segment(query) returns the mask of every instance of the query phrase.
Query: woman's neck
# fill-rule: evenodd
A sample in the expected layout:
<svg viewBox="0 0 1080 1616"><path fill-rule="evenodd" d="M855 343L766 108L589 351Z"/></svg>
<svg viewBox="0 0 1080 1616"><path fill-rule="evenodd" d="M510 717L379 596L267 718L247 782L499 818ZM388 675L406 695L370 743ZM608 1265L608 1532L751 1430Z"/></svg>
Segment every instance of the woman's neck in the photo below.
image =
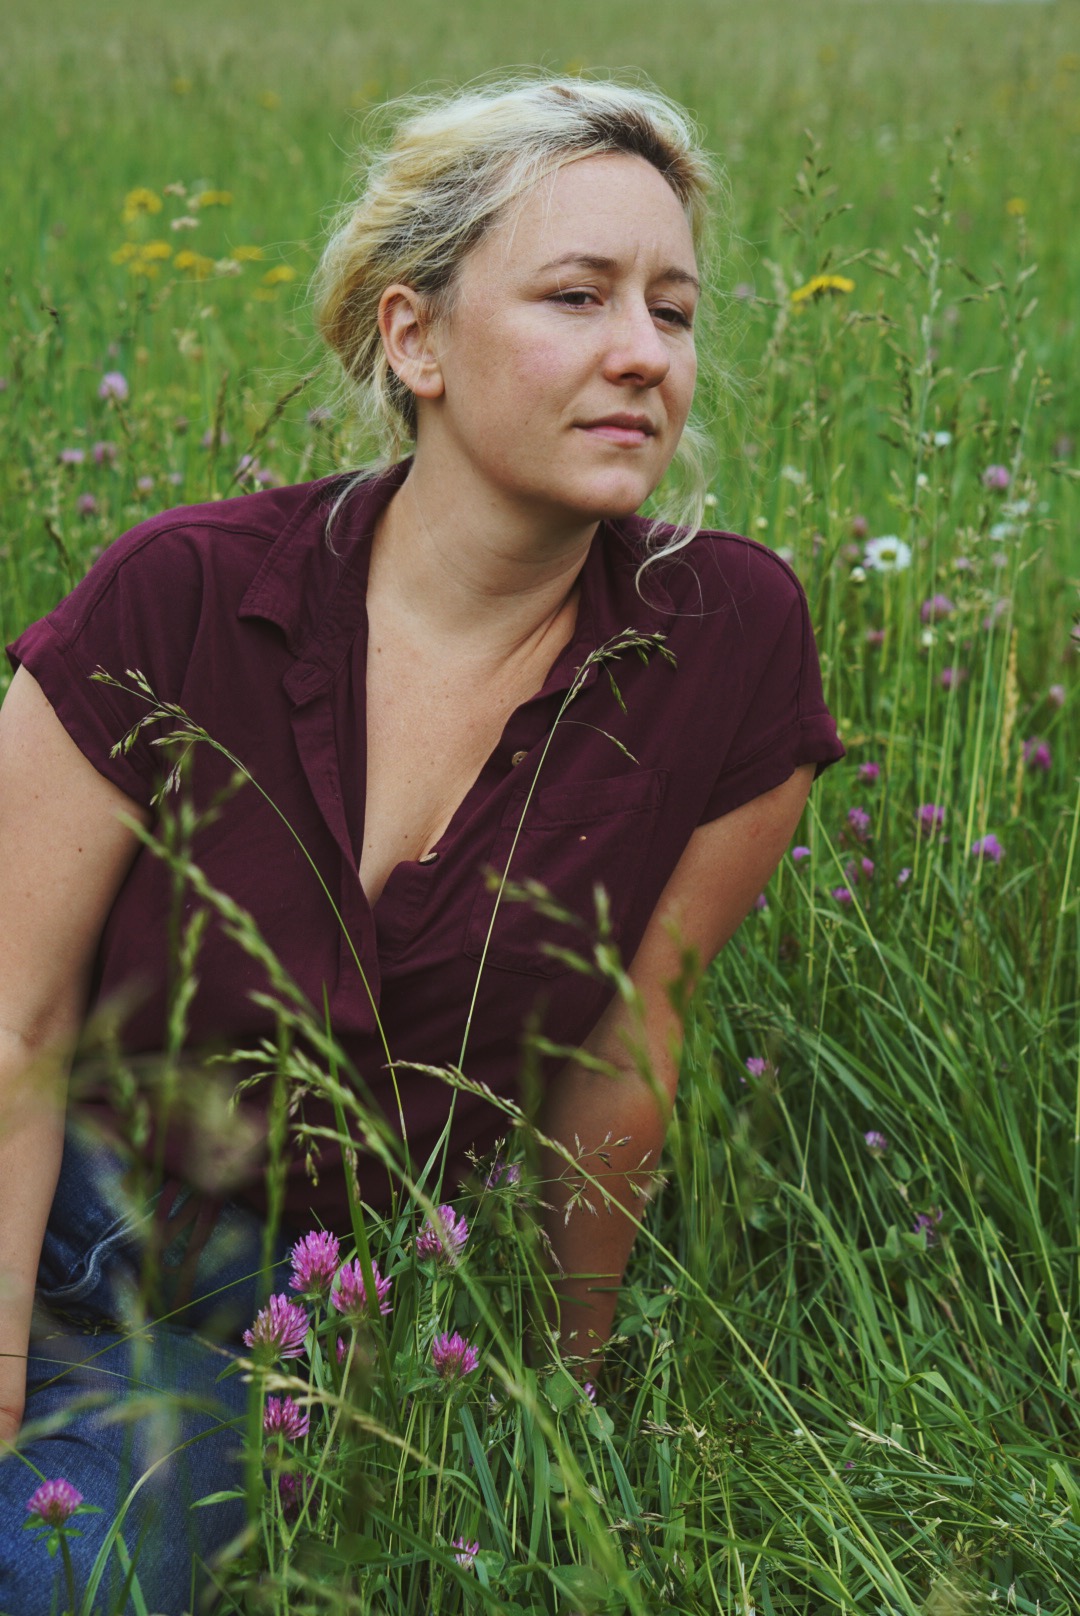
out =
<svg viewBox="0 0 1080 1616"><path fill-rule="evenodd" d="M412 635L422 636L434 647L442 643L497 659L510 656L543 638L576 599L576 582L598 525L595 520L571 527L550 515L503 508L488 490L456 487L448 498L447 480L431 462L420 456L376 526L368 593Z"/></svg>

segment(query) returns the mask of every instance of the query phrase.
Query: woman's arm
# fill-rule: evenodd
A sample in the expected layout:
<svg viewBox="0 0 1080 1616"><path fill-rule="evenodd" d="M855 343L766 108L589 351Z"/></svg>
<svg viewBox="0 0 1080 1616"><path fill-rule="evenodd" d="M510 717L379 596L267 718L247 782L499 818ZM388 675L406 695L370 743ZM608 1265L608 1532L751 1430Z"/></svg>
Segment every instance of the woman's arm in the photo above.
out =
<svg viewBox="0 0 1080 1616"><path fill-rule="evenodd" d="M67 1064L83 1013L90 967L101 928L137 847L137 836L117 818L121 811L147 822L149 814L98 773L69 738L36 681L20 668L0 709L0 1441L13 1439L21 1424L32 1301L41 1245L59 1169L63 1138Z"/></svg>
<svg viewBox="0 0 1080 1616"><path fill-rule="evenodd" d="M669 999L669 988L685 976L685 950L693 950L699 975L734 933L775 870L797 826L813 779L814 765L804 765L782 785L695 831L664 891L629 970L642 1002L642 1021L638 1024L621 1001L615 1000L586 1043L589 1052L616 1067L619 1075L608 1078L571 1061L559 1074L545 1097L540 1130L576 1154L580 1141L582 1169L602 1183L616 1205L609 1207L595 1188L575 1200L575 1174L554 1151L544 1152L545 1228L564 1277L556 1279L561 1349L595 1364L610 1333L617 1295L642 1209L640 1194L655 1173L675 1095L683 1033L682 1020ZM643 1043L656 1081L651 1085L637 1072L629 1047Z"/></svg>

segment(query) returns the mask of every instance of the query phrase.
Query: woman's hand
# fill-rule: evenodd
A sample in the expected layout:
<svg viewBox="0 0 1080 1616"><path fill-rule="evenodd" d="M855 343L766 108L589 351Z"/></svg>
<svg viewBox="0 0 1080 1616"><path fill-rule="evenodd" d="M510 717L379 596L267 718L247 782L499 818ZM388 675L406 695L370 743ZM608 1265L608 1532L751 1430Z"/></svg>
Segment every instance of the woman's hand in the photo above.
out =
<svg viewBox="0 0 1080 1616"><path fill-rule="evenodd" d="M135 832L118 817L121 812L147 822L149 814L96 772L64 730L36 681L20 668L0 709L0 1439L11 1440L21 1424L33 1295L42 1241L62 1155L67 1062L83 1013L89 973L101 928L138 845Z"/></svg>
<svg viewBox="0 0 1080 1616"><path fill-rule="evenodd" d="M551 1085L540 1120L541 1131L573 1153L581 1171L575 1172L553 1149L543 1152L544 1199L550 1203L544 1226L563 1276L555 1279L561 1351L596 1367L611 1329L618 1291L644 1206L643 1194L657 1168L676 1089L683 1033L682 1017L672 1003L669 988L686 978L688 952L692 957L694 982L733 934L774 872L795 831L813 779L813 764L799 767L785 783L695 831L662 895L629 971L641 999L640 1021L621 1000L614 1001L586 1043L588 1051L617 1069L611 1077L570 1062ZM652 1074L643 1077L633 1056L636 1047L646 1056ZM582 1184L582 1174L600 1181L606 1194Z"/></svg>

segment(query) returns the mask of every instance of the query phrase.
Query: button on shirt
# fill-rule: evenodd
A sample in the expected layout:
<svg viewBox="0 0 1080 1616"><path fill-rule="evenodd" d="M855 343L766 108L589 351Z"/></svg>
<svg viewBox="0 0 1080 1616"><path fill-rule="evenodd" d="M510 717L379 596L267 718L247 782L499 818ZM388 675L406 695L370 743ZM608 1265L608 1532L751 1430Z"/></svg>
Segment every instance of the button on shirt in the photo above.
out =
<svg viewBox="0 0 1080 1616"><path fill-rule="evenodd" d="M139 669L158 700L175 704L209 737L192 747L182 786L204 818L190 852L207 883L243 908L323 1025L325 1014L362 1090L406 1136L414 1163L425 1162L451 1111L451 1089L427 1068L456 1064L495 1095L518 1101L524 1035L530 1028L563 1047L584 1041L610 998L605 984L569 967L559 950L588 954L596 932L595 886L606 889L613 937L628 962L693 829L781 783L804 761L824 766L843 754L824 700L804 595L788 566L761 545L735 535L704 534L635 583L648 529L640 519L601 524L581 570L577 628L538 692L518 708L436 846L394 868L373 907L358 880L364 813L368 559L376 518L409 472L406 462L353 488L327 530L341 478L166 512L117 540L70 595L8 649L38 680L63 725L96 768L135 801L149 806L164 773L163 751L150 743L172 725L149 723L123 751L113 748L150 709L126 671ZM122 1047L148 1073L166 1043L172 978L168 938L174 879L165 860L141 850L114 903L98 948L91 1003L122 1005ZM278 1037L275 990L257 953L245 948L213 905L189 885L182 890L182 919L210 907L185 1025L186 1050L250 1054ZM315 1181L300 1147L290 1155L285 1206L294 1225L316 1216L339 1229L348 1218L343 1173L333 1145L323 1145ZM505 1115L479 1094L456 1094L448 1154L455 1165L509 1131ZM294 1116L313 1129L333 1126L333 1110L314 1088L291 1090ZM176 1129L168 1144L170 1170L199 1179L198 1132ZM386 1170L361 1159L361 1193L378 1208L390 1204ZM570 920L528 901L527 882L540 882ZM269 1105L266 1079L244 1101L257 1123ZM257 1176L240 1193L261 1205ZM102 668L125 688L90 678ZM545 1056L541 1079L559 1064Z"/></svg>

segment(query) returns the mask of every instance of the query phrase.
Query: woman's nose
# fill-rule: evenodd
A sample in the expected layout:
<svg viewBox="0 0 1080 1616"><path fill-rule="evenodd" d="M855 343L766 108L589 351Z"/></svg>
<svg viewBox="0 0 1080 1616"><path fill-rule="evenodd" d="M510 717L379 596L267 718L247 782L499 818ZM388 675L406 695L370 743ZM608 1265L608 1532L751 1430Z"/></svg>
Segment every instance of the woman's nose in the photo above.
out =
<svg viewBox="0 0 1080 1616"><path fill-rule="evenodd" d="M612 314L613 323L609 331L605 367L611 379L637 379L641 385L655 386L664 380L670 367L670 355L662 332L658 330L651 310L645 302L630 301Z"/></svg>

